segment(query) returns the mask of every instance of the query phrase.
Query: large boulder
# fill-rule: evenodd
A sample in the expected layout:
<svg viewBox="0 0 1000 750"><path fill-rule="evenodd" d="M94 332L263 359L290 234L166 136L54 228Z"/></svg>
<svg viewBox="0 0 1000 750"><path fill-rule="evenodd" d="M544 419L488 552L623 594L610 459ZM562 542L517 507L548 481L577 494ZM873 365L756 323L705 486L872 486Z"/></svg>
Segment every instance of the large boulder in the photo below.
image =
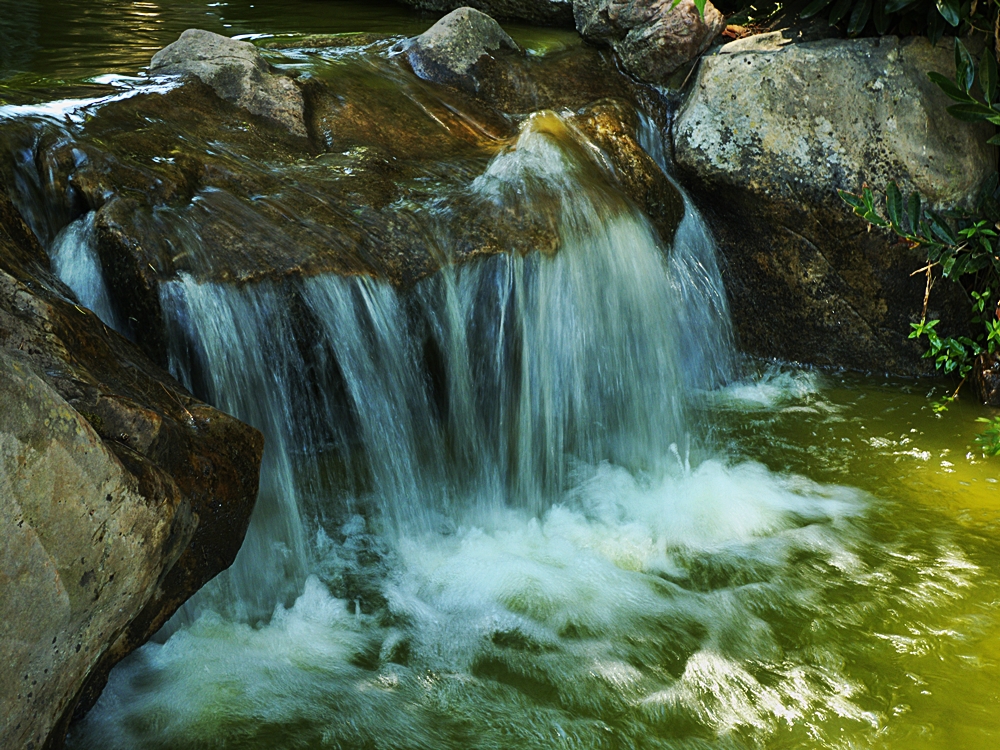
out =
<svg viewBox="0 0 1000 750"><path fill-rule="evenodd" d="M520 48L492 17L470 7L461 7L449 13L422 34L412 40L408 50L408 59L415 73L425 80L452 84L473 91L478 90L479 86L476 73L480 60L505 51L520 53Z"/></svg>
<svg viewBox="0 0 1000 750"><path fill-rule="evenodd" d="M525 216L483 198L471 186L496 154L516 142L519 121L536 110L559 110L606 158L607 168L597 177L650 215L666 244L683 215L683 202L664 174L638 144L637 87L616 69L609 53L583 45L542 56L490 56L490 64L477 63L478 91L426 81L415 75L404 55L391 54L396 40L366 41L365 49L338 58L345 74L328 78L314 77L303 83L308 140L252 120L197 78L168 91L138 95L104 105L71 137L59 129L9 129L9 152L32 155L12 171L25 192L21 204L50 207L33 218L38 236L51 237L75 215L93 210L97 248L113 305L131 322L146 353L164 363L166 349L160 310L161 287L183 272L201 280L239 284L327 273L375 276L406 290L447 263L459 264L501 252L554 252L560 244L557 229L536 211ZM322 38L299 42L321 48Z"/></svg>
<svg viewBox="0 0 1000 750"><path fill-rule="evenodd" d="M237 40L199 29L188 29L182 33L179 39L153 55L149 70L152 75L193 75L205 82L222 98L255 114L277 123L296 135L305 136L303 97L296 83L288 76L277 74L252 43Z"/></svg>
<svg viewBox="0 0 1000 750"><path fill-rule="evenodd" d="M0 547L0 692L0 747L59 747L74 710L88 707L99 693L113 664L147 640L189 596L233 561L244 536L256 496L262 441L260 433L197 400L90 312L72 301L72 294L48 272L49 260L0 187L0 520L5 538Z"/></svg>
<svg viewBox="0 0 1000 750"><path fill-rule="evenodd" d="M884 232L872 231L837 198L836 189L858 192L866 184L877 189L894 179L905 193L916 189L933 206L968 206L996 164L994 150L984 144L990 132L955 120L945 111L950 102L927 77L927 71L955 74L950 40L934 48L926 39L827 40L782 46L744 42L702 59L695 81L674 122L673 135L676 162L709 216L726 260L727 287L742 346L751 353L815 363L909 374L928 370L918 343L907 339L911 323L920 318L926 278L910 274L923 265L923 255ZM928 315L956 323L967 317L967 306L955 284L939 283L933 287Z"/></svg>
<svg viewBox="0 0 1000 750"><path fill-rule="evenodd" d="M722 14L707 0L702 13L691 0L683 0L675 5L673 0L574 0L574 12L577 28L586 39L607 44L613 47L625 69L642 81L665 85L672 73L704 52L726 25Z"/></svg>

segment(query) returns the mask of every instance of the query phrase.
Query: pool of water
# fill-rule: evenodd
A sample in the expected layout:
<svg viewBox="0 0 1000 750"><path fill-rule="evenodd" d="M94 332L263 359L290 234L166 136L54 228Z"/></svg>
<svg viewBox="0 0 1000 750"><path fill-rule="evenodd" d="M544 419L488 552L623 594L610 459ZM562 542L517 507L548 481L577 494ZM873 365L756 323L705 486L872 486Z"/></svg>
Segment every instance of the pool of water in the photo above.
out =
<svg viewBox="0 0 1000 750"><path fill-rule="evenodd" d="M747 362L753 374L701 396L712 437L697 450L677 451L675 469L655 478L607 464L578 466L572 489L540 516L510 510L434 533L411 535L389 544L357 517L320 539L323 560L292 607L279 607L270 623L253 627L208 610L165 642L146 646L117 669L98 707L73 731L72 748L326 747L432 748L862 748L987 750L1000 741L1000 468L971 449L977 406L961 403L943 416L934 415L925 396L934 385ZM357 601L332 596L349 576L370 576L386 599L382 613L366 613Z"/></svg>

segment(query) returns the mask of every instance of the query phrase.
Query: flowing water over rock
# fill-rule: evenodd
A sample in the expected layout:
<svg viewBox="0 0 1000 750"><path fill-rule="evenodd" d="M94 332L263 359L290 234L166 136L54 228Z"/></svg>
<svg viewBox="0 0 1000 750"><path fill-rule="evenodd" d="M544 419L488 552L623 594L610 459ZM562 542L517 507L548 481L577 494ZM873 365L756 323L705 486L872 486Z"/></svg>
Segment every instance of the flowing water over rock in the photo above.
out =
<svg viewBox="0 0 1000 750"><path fill-rule="evenodd" d="M555 230L559 245L450 263L445 238L439 270L405 289L373 275L293 275L234 284L184 271L158 287L170 368L191 390L263 431L267 439L260 495L247 540L234 566L209 584L148 644L117 667L99 703L69 734L73 748L580 748L993 747L1000 731L995 715L1000 551L982 529L997 529L995 469L948 454L984 510L974 529L934 505L968 490L944 485L937 496L921 490L923 453L952 449L920 442L925 424L870 386L874 417L819 375L777 368L746 376L736 355L712 239L690 201L669 245L614 181L608 159L567 113L542 112L523 119L517 138L481 165L467 188L473 204ZM50 241L56 270L84 304L101 304L87 245L88 213ZM666 168L661 131L646 119L638 140ZM178 221L197 252L194 225Z"/></svg>

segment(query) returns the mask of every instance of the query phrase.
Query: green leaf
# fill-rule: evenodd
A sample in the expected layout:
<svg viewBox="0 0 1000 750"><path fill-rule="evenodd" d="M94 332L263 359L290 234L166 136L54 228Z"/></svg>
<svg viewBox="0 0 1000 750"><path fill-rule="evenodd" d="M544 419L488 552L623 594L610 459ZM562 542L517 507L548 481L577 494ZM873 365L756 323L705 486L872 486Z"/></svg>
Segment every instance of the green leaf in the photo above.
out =
<svg viewBox="0 0 1000 750"><path fill-rule="evenodd" d="M946 278L950 277L957 258L953 255L950 255L943 260L941 265L942 269L942 276Z"/></svg>
<svg viewBox="0 0 1000 750"><path fill-rule="evenodd" d="M952 229L942 217L936 213L932 212L928 212L931 220L931 228L936 235L945 242L951 245L958 245L960 241Z"/></svg>
<svg viewBox="0 0 1000 750"><path fill-rule="evenodd" d="M851 207L855 209L863 209L864 204L861 198L856 195L843 190L838 189L837 192L840 198Z"/></svg>
<svg viewBox="0 0 1000 750"><path fill-rule="evenodd" d="M976 101L973 97L957 85L951 80L937 72L931 71L927 73L928 77L942 89L944 93L954 100L961 103L971 103Z"/></svg>
<svg viewBox="0 0 1000 750"><path fill-rule="evenodd" d="M889 21L889 17L885 9L885 0L874 0L872 15L873 23L878 34L884 35L888 29Z"/></svg>
<svg viewBox="0 0 1000 750"><path fill-rule="evenodd" d="M815 15L829 5L833 0L812 0L803 10L800 14L801 18L807 19Z"/></svg>
<svg viewBox="0 0 1000 750"><path fill-rule="evenodd" d="M701 18L704 18L704 11L706 4L706 0L693 0L694 3L698 11Z"/></svg>
<svg viewBox="0 0 1000 750"><path fill-rule="evenodd" d="M988 119L995 114L988 106L978 104L958 104L948 107L948 112L957 119L968 122L980 122Z"/></svg>
<svg viewBox="0 0 1000 750"><path fill-rule="evenodd" d="M980 85L985 95L987 104L991 104L996 98L998 82L998 68L996 60L991 50L987 49L983 53L979 68Z"/></svg>
<svg viewBox="0 0 1000 750"><path fill-rule="evenodd" d="M867 213L870 213L874 211L874 195L872 190L867 187L863 187L861 197Z"/></svg>
<svg viewBox="0 0 1000 750"><path fill-rule="evenodd" d="M908 206L908 215L910 226L910 230L912 234L916 235L919 230L921 214L921 198L919 192L915 191L909 195Z"/></svg>
<svg viewBox="0 0 1000 750"><path fill-rule="evenodd" d="M937 0L936 5L939 14L947 23L953 27L957 26L960 21L960 6L958 0Z"/></svg>
<svg viewBox="0 0 1000 750"><path fill-rule="evenodd" d="M973 84L975 76L975 66L971 54L956 35L955 40L956 82L967 92L970 90ZM956 11L956 22L950 24L956 27L958 17ZM957 11L957 0L951 0L956 2L955 6Z"/></svg>
<svg viewBox="0 0 1000 750"><path fill-rule="evenodd" d="M889 0L885 5L885 12L888 14L894 14L913 4L917 0Z"/></svg>
<svg viewBox="0 0 1000 750"><path fill-rule="evenodd" d="M866 25L870 15L872 4L872 0L861 0L855 7L851 15L847 30L849 35L854 36L861 33Z"/></svg>
<svg viewBox="0 0 1000 750"><path fill-rule="evenodd" d="M836 0L831 12L829 19L829 24L832 26L840 22L840 21L851 7L852 0Z"/></svg>
<svg viewBox="0 0 1000 750"><path fill-rule="evenodd" d="M902 227L903 207L903 199L896 183L891 181L886 188L886 205L888 217L890 221L895 227Z"/></svg>
<svg viewBox="0 0 1000 750"><path fill-rule="evenodd" d="M988 139L987 144L990 145L1000 145L1000 133Z"/></svg>

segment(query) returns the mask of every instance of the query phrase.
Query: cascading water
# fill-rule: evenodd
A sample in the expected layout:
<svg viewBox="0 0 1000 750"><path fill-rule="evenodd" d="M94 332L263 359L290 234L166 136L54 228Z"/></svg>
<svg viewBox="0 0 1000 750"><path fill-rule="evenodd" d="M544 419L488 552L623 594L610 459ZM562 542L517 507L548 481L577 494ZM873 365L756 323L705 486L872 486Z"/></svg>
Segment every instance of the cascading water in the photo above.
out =
<svg viewBox="0 0 1000 750"><path fill-rule="evenodd" d="M206 601L249 620L260 619L299 590L315 561L304 539L312 516L362 511L381 532L396 537L471 522L482 524L511 506L540 514L566 491L574 468L609 461L641 474L660 476L690 443L682 400L689 383L710 387L727 355L728 320L716 310L692 326L691 290L712 281L705 269L705 234L696 211L688 210L671 253L665 253L649 223L610 188L598 153L562 119L548 112L531 118L514 148L499 155L470 189L480 197L520 212L552 205L563 243L554 258L502 254L476 264L447 268L403 299L388 284L366 277L319 276L279 287L268 283L239 288L184 279L165 286L162 303L172 330L171 367L190 388L204 391L209 400L261 429L269 440L256 516L238 562L185 609L188 618ZM339 512L317 470L317 454L324 466L339 465L354 499Z"/></svg>
<svg viewBox="0 0 1000 750"><path fill-rule="evenodd" d="M258 507L245 545L233 567L197 595L162 634L116 670L100 704L73 733L76 747L199 747L238 737L243 747L600 747L659 737L667 747L702 735L773 728L780 718L803 718L825 704L863 721L850 696L860 688L816 656L782 661L780 641L760 610L801 595L783 567L790 556L805 556L853 571L850 522L863 503L858 493L775 477L757 465L690 460L692 422L685 407L689 390L715 386L728 367L728 322L707 234L690 205L671 249L662 248L649 223L611 188L599 153L563 119L550 113L531 117L514 147L499 154L471 187L479 197L517 211L550 210L562 240L554 257L503 255L443 271L405 296L371 277L329 277L234 287L182 278L166 287L161 303L172 328L172 365L191 387L264 431L268 442ZM746 665L751 658L775 663L766 679ZM823 584L810 581L806 598L823 598ZM754 594L733 583L759 581Z"/></svg>
<svg viewBox="0 0 1000 750"><path fill-rule="evenodd" d="M258 503L244 546L233 566L198 593L153 640L116 668L98 705L69 734L72 748L552 748L878 747L890 718L908 710L896 694L942 653L953 659L966 632L963 592L982 584L983 569L947 531L919 532L892 527L893 511L863 492L772 471L713 445L705 411L820 412L814 379L776 375L735 383L729 318L712 240L690 200L670 246L618 191L605 156L560 113L537 113L524 122L518 141L496 155L468 188L470 204L542 219L559 230L555 252L508 253L451 265L404 292L370 276L320 275L237 284L204 281L186 272L160 289L172 370L190 389L262 430L267 438ZM38 205L33 215L61 279L109 324L117 327L94 250L92 213L63 228ZM166 209L157 219L197 270L199 243L194 219ZM659 131L646 118L639 140L667 170ZM38 174L22 193L45 192ZM434 242L449 247L445 229Z"/></svg>
<svg viewBox="0 0 1000 750"><path fill-rule="evenodd" d="M421 33L429 18L381 2L147 3L70 1L47 23L30 1L0 19L15 32L0 53L0 166L7 189L78 304L94 308L109 326L140 337L147 305L115 264L107 291L99 263L117 260L105 228L147 245L134 255L168 282L159 287L171 369L192 391L261 428L267 439L256 515L236 564L195 596L156 637L115 668L99 703L69 731L71 749L337 748L502 750L544 748L992 750L999 741L1000 475L973 445L975 416L993 416L964 398L933 415L924 394L939 386L738 360L714 245L691 202L667 246L618 188L628 182L572 124L601 137L602 115L643 97L572 32L506 27L528 53L504 89L499 120L489 94L474 97L415 79L389 39L302 37L333 32ZM178 80L151 80L140 72L151 54L193 25L231 35L261 35L267 59L310 87L311 144L289 143L243 113L219 110ZM672 180L662 121L640 114L637 141ZM359 273L370 267L405 285L440 262L443 269L402 290L375 276L308 275L321 267ZM513 121L523 124L519 138L496 154ZM506 253L471 258L466 252L495 252L517 221ZM569 111L523 116L529 106L572 107Z"/></svg>
<svg viewBox="0 0 1000 750"><path fill-rule="evenodd" d="M53 272L73 291L80 303L94 311L106 325L120 332L127 330L112 307L94 243L94 212L88 212L65 227L54 239L49 250Z"/></svg>

